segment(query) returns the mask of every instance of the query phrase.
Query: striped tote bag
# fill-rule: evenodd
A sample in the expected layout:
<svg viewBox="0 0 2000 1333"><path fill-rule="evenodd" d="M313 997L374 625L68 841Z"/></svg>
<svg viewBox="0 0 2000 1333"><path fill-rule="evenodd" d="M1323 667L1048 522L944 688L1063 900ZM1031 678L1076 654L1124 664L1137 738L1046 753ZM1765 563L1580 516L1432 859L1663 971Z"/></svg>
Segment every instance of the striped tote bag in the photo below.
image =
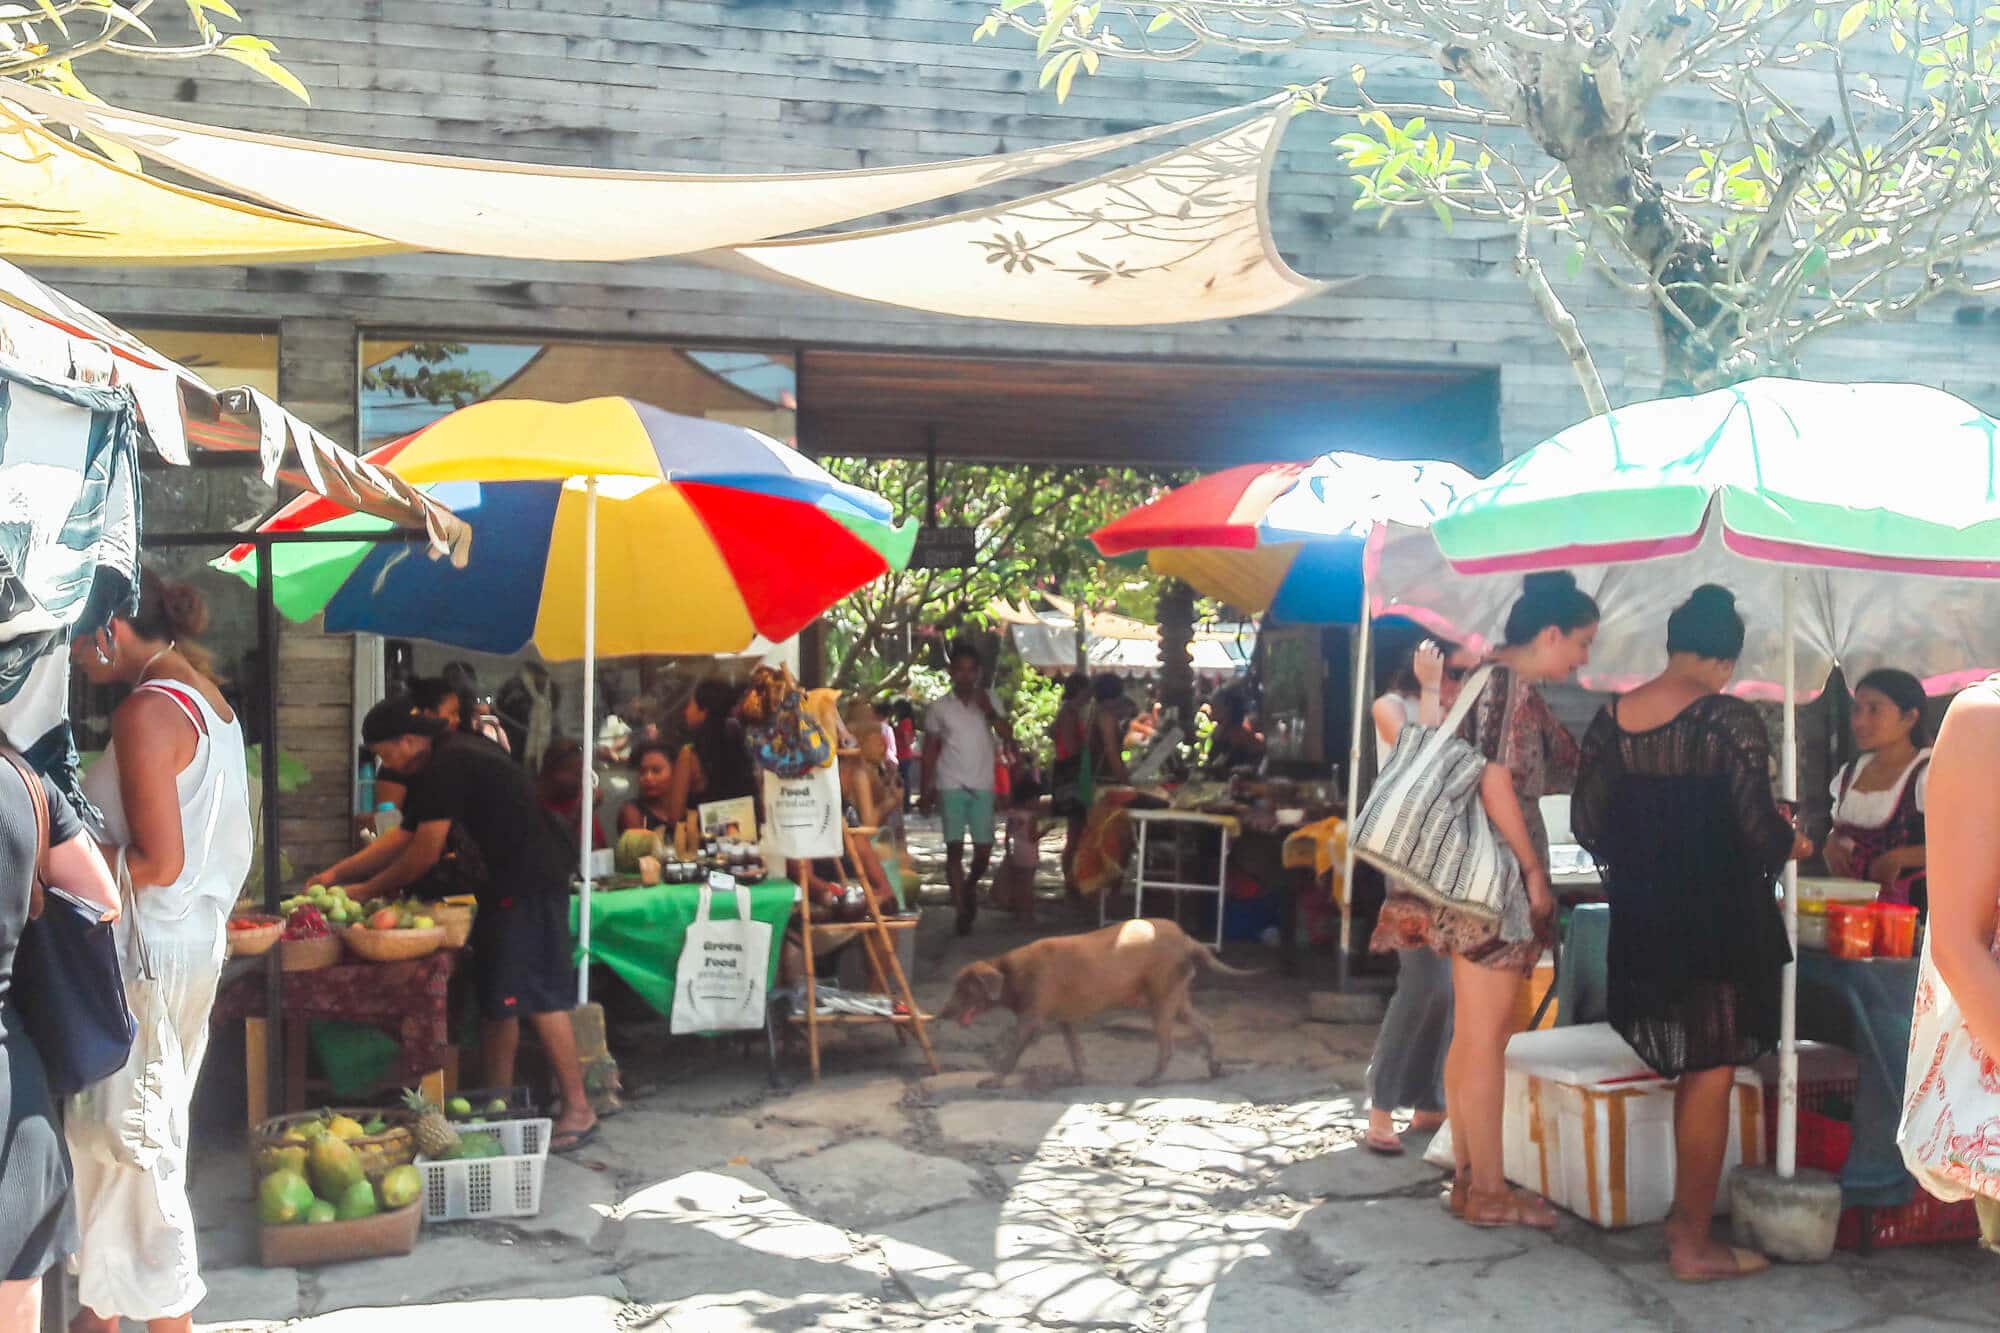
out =
<svg viewBox="0 0 2000 1333"><path fill-rule="evenodd" d="M1480 800L1480 780L1488 761L1480 751L1457 736L1458 729L1491 681L1491 666L1473 675L1440 727L1432 730L1413 720L1404 726L1356 822L1355 855L1383 872L1395 886L1441 905L1508 922L1520 914L1507 906L1522 901L1525 890L1518 861L1493 827Z"/></svg>

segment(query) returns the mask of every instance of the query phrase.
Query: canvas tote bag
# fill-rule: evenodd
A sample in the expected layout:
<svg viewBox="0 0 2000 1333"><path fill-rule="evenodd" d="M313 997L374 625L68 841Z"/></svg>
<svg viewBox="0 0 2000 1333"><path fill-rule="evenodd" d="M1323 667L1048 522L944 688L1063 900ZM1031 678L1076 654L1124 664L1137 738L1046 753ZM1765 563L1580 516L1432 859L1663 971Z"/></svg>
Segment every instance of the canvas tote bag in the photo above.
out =
<svg viewBox="0 0 2000 1333"><path fill-rule="evenodd" d="M1930 932L1926 932L1919 969L1906 1071L1904 1105L1896 1139L1908 1170L1929 1194L1948 1203L1977 1195L2000 1199L2000 1065L1971 1032L1956 1001L1933 963ZM2000 938L1996 938L1994 952L2000 955Z"/></svg>
<svg viewBox="0 0 2000 1333"><path fill-rule="evenodd" d="M127 1001L137 1028L128 1060L116 1073L84 1089L70 1102L65 1121L71 1142L107 1164L150 1169L172 1137L177 1071L185 1068L179 1036L138 916L138 902L123 848L119 850L115 869L123 907L119 925L129 931L125 985Z"/></svg>
<svg viewBox="0 0 2000 1333"><path fill-rule="evenodd" d="M688 929L678 963L670 1025L671 1033L683 1034L762 1028L771 953L772 926L750 917L751 897L726 876L712 876L700 888L696 917ZM736 920L713 920L710 909L717 890L731 894L736 904Z"/></svg>
<svg viewBox="0 0 2000 1333"><path fill-rule="evenodd" d="M1480 780L1489 759L1457 735L1458 729L1491 682L1493 667L1481 668L1466 685L1442 726L1432 730L1413 720L1405 725L1358 818L1353 836L1356 856L1381 870L1396 886L1438 904L1499 921L1501 938L1511 942L1531 937L1519 862L1494 829L1480 801Z"/></svg>

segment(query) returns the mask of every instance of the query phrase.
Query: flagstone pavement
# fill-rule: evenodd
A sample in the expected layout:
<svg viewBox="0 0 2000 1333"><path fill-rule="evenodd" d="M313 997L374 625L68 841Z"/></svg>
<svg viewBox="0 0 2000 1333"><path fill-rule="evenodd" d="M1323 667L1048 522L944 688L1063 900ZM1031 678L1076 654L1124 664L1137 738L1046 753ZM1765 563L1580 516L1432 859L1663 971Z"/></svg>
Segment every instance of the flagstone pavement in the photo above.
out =
<svg viewBox="0 0 2000 1333"><path fill-rule="evenodd" d="M1306 985L1277 976L1266 951L1232 945L1231 961L1266 970L1255 979L1204 978L1195 1001L1219 1026L1226 1076L1210 1082L1184 1046L1167 1087L1136 1089L1154 1054L1144 1015L1115 1014L1086 1031L1090 1085L1056 1087L1060 1040L1030 1050L1028 1079L1001 1091L979 1091L986 1048L1005 1024L934 1028L945 1073L933 1077L886 1031L854 1030L831 1037L822 1082L770 1089L759 1050L667 1038L663 1027L626 1034L629 1104L577 1158L551 1160L537 1218L426 1229L413 1255L304 1271L256 1268L248 1186L238 1153L218 1148L197 1161L197 1208L209 1294L195 1318L206 1329L264 1329L292 1320L301 1333L435 1333L796 1330L1203 1330L1262 1333L1305 1328L1783 1330L1992 1328L2000 1314L2000 1261L1970 1246L1887 1250L1729 1284L1683 1286L1668 1276L1658 1228L1608 1233L1568 1217L1553 1235L1467 1229L1438 1206L1439 1173L1411 1154L1392 1161L1361 1150L1361 1087L1373 1029L1306 1022ZM1026 939L1012 925L984 921L969 941L926 923L919 994L939 1006L956 966Z"/></svg>

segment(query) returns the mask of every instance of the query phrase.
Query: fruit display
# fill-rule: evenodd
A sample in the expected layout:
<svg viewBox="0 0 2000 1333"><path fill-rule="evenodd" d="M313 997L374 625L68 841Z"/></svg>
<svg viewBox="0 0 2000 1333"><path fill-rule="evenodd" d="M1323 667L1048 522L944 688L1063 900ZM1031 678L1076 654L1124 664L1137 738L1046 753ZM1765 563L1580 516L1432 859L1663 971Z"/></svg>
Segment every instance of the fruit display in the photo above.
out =
<svg viewBox="0 0 2000 1333"><path fill-rule="evenodd" d="M285 926L281 938L288 941L317 940L331 938L331 931L328 920L318 907L310 904L301 904L295 899L290 901L296 905L285 913Z"/></svg>
<svg viewBox="0 0 2000 1333"><path fill-rule="evenodd" d="M620 874L639 874L641 857L662 858L661 839L657 833L641 829L632 829L621 833L614 849L614 865Z"/></svg>
<svg viewBox="0 0 2000 1333"><path fill-rule="evenodd" d="M280 903L280 910L288 919L308 907L316 910L330 926L338 927L349 925L360 919L368 909L367 904L353 901L345 887L311 884L301 893Z"/></svg>
<svg viewBox="0 0 2000 1333"><path fill-rule="evenodd" d="M428 930L436 928L438 923L431 913L431 905L411 900L402 900L394 903L372 905L365 915L356 917L351 924L353 929L374 931L417 930Z"/></svg>
<svg viewBox="0 0 2000 1333"><path fill-rule="evenodd" d="M270 950L280 939L285 922L279 917L251 913L231 916L227 922L227 952L230 957L249 957L262 955Z"/></svg>
<svg viewBox="0 0 2000 1333"><path fill-rule="evenodd" d="M417 1117L413 1130L418 1151L426 1157L443 1160L450 1160L459 1154L461 1143L460 1135L447 1118L444 1108L426 1098L421 1092L405 1090L404 1103Z"/></svg>
<svg viewBox="0 0 2000 1333"><path fill-rule="evenodd" d="M286 1163L261 1176L257 1190L258 1221L265 1226L311 1225L368 1218L383 1210L407 1207L422 1194L422 1179L415 1167L405 1164L388 1169L377 1183L366 1178L355 1150L343 1139L325 1132L308 1147L281 1151ZM304 1171L290 1164L293 1150L305 1157Z"/></svg>
<svg viewBox="0 0 2000 1333"><path fill-rule="evenodd" d="M331 1150L314 1155L322 1140L329 1140L353 1156L362 1176L378 1183L388 1171L411 1162L415 1152L413 1136L402 1113L324 1111L280 1117L263 1123L252 1136L251 1159L255 1175L260 1179L279 1171L290 1171L312 1183L318 1196L337 1206L339 1198L318 1188L322 1183L330 1189L346 1183L345 1156Z"/></svg>

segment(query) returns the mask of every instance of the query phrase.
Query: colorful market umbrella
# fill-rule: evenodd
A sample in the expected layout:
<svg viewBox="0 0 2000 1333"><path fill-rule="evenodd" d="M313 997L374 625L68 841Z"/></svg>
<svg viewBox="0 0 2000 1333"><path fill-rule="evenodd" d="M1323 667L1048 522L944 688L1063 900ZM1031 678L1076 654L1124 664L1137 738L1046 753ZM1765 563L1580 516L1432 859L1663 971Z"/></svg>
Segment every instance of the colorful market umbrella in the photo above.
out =
<svg viewBox="0 0 2000 1333"><path fill-rule="evenodd" d="M1348 811L1357 809L1369 690L1372 628L1367 553L1377 531L1387 525L1420 532L1477 484L1466 470L1450 462L1389 460L1335 451L1307 463L1250 464L1222 471L1172 491L1097 531L1092 539L1107 558L1144 549L1155 572L1183 579L1204 594L1286 624L1357 624L1349 761L1347 767ZM1354 857L1350 848L1342 880L1340 978L1344 988L1351 952Z"/></svg>
<svg viewBox="0 0 2000 1333"><path fill-rule="evenodd" d="M1801 673L1817 689L1833 666L1895 659L1944 689L2000 662L2000 423L1942 390L1906 384L1832 384L1765 378L1689 398L1652 401L1614 410L1570 428L1513 460L1434 523L1429 537L1406 536L1382 551L1380 585L1433 611L1440 602L1463 624L1492 629L1524 571L1573 567L1603 606L1602 655L1615 660L1608 677L1649 676L1663 660L1665 613L1702 582L1718 582L1735 590L1753 630L1742 665L1778 681L1785 708L1782 790L1796 800L1796 707ZM1786 971L1778 1171L1793 1174L1796 1137L1795 965ZM1786 865L1785 917L1796 947L1796 864ZM1461 581L1455 590L1433 573L1439 552Z"/></svg>
<svg viewBox="0 0 2000 1333"><path fill-rule="evenodd" d="M1292 624L1354 624L1362 605L1363 549L1376 526L1389 521L1420 528L1472 486L1472 477L1453 463L1394 461L1335 451L1307 463L1249 464L1227 469L1178 488L1099 529L1092 537L1098 551L1109 559L1143 551L1155 572L1181 579L1226 604Z"/></svg>
<svg viewBox="0 0 2000 1333"><path fill-rule="evenodd" d="M841 482L785 445L744 427L669 413L622 397L565 404L501 399L468 406L368 457L453 509L473 530L472 556L463 570L416 558L400 544L334 542L281 546L274 551L275 600L286 616L302 620L324 611L328 630L425 639L505 655L533 644L547 659L582 659L584 734L594 713L594 659L601 654L737 653L761 636L775 642L797 633L840 598L908 560L915 530L897 525L887 501ZM263 525L266 530L379 531L388 525L310 496L291 503ZM586 803L579 850L584 896L580 947L589 952L591 838ZM255 582L254 560L247 544L217 561L218 567Z"/></svg>

